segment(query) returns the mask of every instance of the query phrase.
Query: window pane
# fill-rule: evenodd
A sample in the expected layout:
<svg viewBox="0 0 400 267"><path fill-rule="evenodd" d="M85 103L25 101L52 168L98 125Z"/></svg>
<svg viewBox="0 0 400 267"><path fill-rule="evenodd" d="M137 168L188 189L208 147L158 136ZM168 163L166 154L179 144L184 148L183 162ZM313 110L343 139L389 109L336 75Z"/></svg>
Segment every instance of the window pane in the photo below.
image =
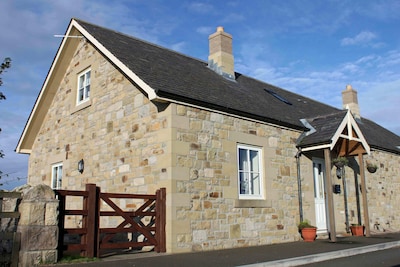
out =
<svg viewBox="0 0 400 267"><path fill-rule="evenodd" d="M90 86L89 84L86 88L85 93L86 91L85 98L89 98L90 94Z"/></svg>
<svg viewBox="0 0 400 267"><path fill-rule="evenodd" d="M84 84L84 77L82 74L79 78L79 82L78 87L79 89L83 88Z"/></svg>
<svg viewBox="0 0 400 267"><path fill-rule="evenodd" d="M83 88L81 89L79 89L78 96L78 100L81 101L83 100L83 92L84 92Z"/></svg>
<svg viewBox="0 0 400 267"><path fill-rule="evenodd" d="M249 194L250 192L249 185L249 181L248 174L244 173L240 173L240 194Z"/></svg>
<svg viewBox="0 0 400 267"><path fill-rule="evenodd" d="M250 171L257 172L259 171L259 155L258 151L250 150L250 160L251 166Z"/></svg>
<svg viewBox="0 0 400 267"><path fill-rule="evenodd" d="M261 191L260 186L260 177L258 173L252 173L251 175L252 179L251 180L252 184L251 182L251 187L253 191L251 193L255 195L260 195Z"/></svg>
<svg viewBox="0 0 400 267"><path fill-rule="evenodd" d="M85 86L86 85L90 85L90 71L88 71L85 76L86 76Z"/></svg>
<svg viewBox="0 0 400 267"><path fill-rule="evenodd" d="M238 154L239 160L239 170L241 170L248 171L248 167L246 166L247 158L247 151L245 149L241 149L240 147L239 152L239 156Z"/></svg>
<svg viewBox="0 0 400 267"><path fill-rule="evenodd" d="M58 166L57 179L57 188L61 188L62 182L62 166Z"/></svg>
<svg viewBox="0 0 400 267"><path fill-rule="evenodd" d="M57 180L55 176L56 176L56 171L57 173L56 167L53 167L52 172L52 177L53 175L52 180L52 187L53 189L57 188Z"/></svg>

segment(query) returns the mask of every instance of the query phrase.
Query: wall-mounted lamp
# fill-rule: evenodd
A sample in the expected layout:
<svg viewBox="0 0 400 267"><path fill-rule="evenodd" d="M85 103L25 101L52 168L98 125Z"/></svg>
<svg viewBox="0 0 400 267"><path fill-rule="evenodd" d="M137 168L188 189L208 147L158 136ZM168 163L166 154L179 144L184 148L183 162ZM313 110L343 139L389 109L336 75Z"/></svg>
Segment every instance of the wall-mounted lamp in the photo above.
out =
<svg viewBox="0 0 400 267"><path fill-rule="evenodd" d="M82 174L84 170L84 161L82 158L78 163L78 171Z"/></svg>
<svg viewBox="0 0 400 267"><path fill-rule="evenodd" d="M338 179L341 179L342 177L342 168L337 168L336 171L336 175Z"/></svg>

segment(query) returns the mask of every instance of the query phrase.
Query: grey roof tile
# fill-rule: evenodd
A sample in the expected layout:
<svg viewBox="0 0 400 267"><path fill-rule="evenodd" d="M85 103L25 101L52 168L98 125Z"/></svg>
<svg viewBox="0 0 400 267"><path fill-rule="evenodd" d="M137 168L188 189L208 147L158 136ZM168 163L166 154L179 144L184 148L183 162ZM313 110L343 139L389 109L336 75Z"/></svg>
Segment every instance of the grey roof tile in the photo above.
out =
<svg viewBox="0 0 400 267"><path fill-rule="evenodd" d="M314 139L303 139L304 145L313 142L323 142L334 129L336 120L329 120L328 116L336 113L341 114L341 110L311 99L235 72L236 80L232 81L224 78L207 67L208 63L115 31L76 19L78 23L128 68L137 75L146 83L155 90L158 96L172 99L258 120L263 121L298 130L307 130L300 120L304 118L315 118L322 115L328 117L323 125L318 125L320 132L313 134ZM368 142L374 147L383 149L400 154L400 150L394 147L400 144L400 137L378 125L368 120L363 120L360 126ZM291 105L281 101L269 93L265 89L271 90L289 101Z"/></svg>

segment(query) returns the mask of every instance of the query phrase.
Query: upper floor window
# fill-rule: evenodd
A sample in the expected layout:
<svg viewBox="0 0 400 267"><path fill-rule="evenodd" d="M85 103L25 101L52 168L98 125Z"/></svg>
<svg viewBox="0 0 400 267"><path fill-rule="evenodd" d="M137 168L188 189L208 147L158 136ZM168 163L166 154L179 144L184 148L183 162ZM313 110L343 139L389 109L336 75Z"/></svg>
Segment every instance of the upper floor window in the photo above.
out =
<svg viewBox="0 0 400 267"><path fill-rule="evenodd" d="M239 195L240 199L263 199L263 183L262 179L263 175L262 164L262 152L261 148L243 145L238 145L238 173Z"/></svg>
<svg viewBox="0 0 400 267"><path fill-rule="evenodd" d="M62 163L52 164L52 180L51 185L52 189L61 189L62 183L62 171L63 167Z"/></svg>
<svg viewBox="0 0 400 267"><path fill-rule="evenodd" d="M81 73L78 77L78 83L77 100L77 104L79 104L88 100L89 100L90 94L90 79L91 73L90 69L88 69Z"/></svg>

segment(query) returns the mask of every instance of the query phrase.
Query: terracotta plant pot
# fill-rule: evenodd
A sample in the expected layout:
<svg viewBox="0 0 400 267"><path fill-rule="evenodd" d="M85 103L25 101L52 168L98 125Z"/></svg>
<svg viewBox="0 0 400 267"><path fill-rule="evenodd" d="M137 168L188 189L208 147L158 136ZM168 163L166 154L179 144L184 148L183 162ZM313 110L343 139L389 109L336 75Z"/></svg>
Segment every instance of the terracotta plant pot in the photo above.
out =
<svg viewBox="0 0 400 267"><path fill-rule="evenodd" d="M316 232L317 228L303 228L301 231L301 235L304 241L307 242L313 242L316 238Z"/></svg>
<svg viewBox="0 0 400 267"><path fill-rule="evenodd" d="M363 236L364 234L364 226L356 225L358 226L350 226L350 229L353 236Z"/></svg>

